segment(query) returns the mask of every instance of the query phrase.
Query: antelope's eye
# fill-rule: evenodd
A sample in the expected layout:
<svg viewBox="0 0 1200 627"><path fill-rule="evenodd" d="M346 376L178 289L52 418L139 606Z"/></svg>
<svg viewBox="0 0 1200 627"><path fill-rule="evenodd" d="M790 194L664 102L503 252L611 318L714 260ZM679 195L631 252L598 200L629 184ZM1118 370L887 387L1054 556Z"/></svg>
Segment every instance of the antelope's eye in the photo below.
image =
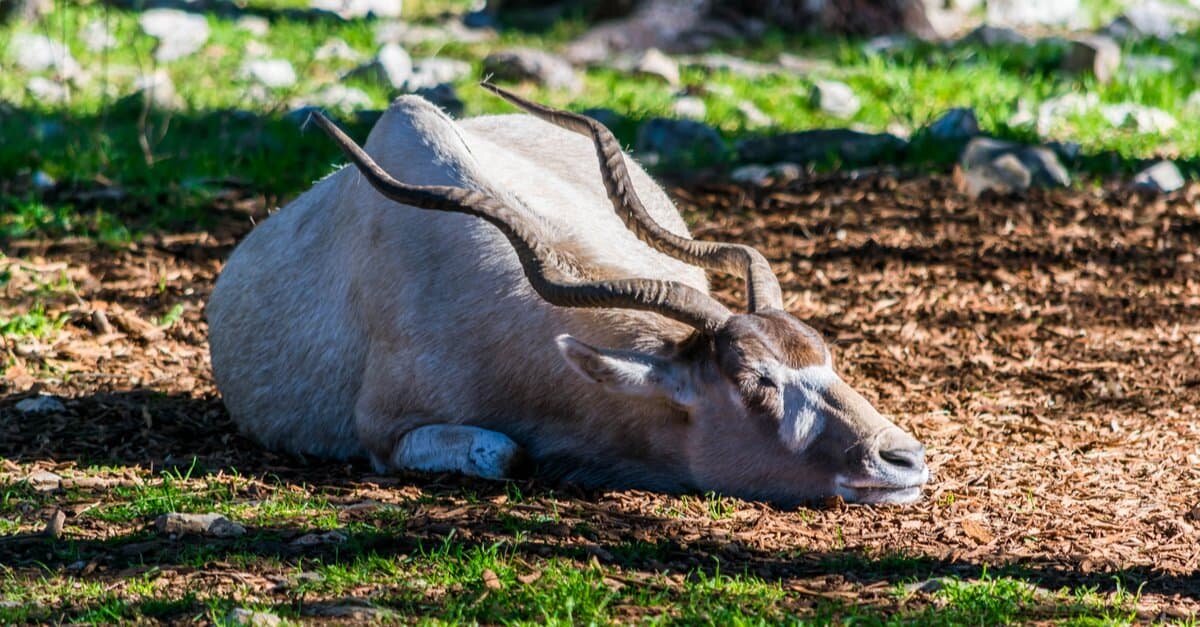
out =
<svg viewBox="0 0 1200 627"><path fill-rule="evenodd" d="M777 384L773 379L766 375L759 375L758 380L758 386L765 388L770 388L772 389L777 388Z"/></svg>

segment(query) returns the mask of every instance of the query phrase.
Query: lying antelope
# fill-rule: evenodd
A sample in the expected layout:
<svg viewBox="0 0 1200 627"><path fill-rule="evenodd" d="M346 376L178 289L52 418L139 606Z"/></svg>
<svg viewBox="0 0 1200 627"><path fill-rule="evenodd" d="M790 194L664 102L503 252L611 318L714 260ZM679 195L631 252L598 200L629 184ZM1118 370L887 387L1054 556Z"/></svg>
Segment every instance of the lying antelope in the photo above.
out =
<svg viewBox="0 0 1200 627"><path fill-rule="evenodd" d="M879 413L834 372L830 350L817 332L784 311L780 285L762 254L747 246L693 240L667 194L622 152L612 133L591 118L543 107L486 83L482 85L532 115L487 116L456 122L419 97L402 97L378 120L363 150L319 113L314 118L355 164L324 179L253 231L233 252L207 304L213 369L227 407L242 429L269 447L330 458L368 457L378 470L413 469L502 479L530 460L542 475L588 486L632 487L670 492L709 490L787 505L833 495L855 502L910 502L928 478L922 445ZM709 295L705 269L736 273L746 277L749 314L735 314Z"/></svg>

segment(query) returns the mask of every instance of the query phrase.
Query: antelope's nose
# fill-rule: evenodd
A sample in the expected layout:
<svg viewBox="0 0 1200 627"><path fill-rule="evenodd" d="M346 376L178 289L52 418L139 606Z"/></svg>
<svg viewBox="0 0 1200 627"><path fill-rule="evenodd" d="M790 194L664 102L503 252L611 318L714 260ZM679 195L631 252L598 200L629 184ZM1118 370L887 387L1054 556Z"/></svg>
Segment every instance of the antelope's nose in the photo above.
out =
<svg viewBox="0 0 1200 627"><path fill-rule="evenodd" d="M879 467L886 473L916 481L919 476L921 484L926 480L927 472L924 446L911 436L899 429L891 429L877 441L875 453Z"/></svg>
<svg viewBox="0 0 1200 627"><path fill-rule="evenodd" d="M918 471L925 466L925 448L919 444L915 447L883 449L878 453L881 460L887 464L897 469L904 471Z"/></svg>

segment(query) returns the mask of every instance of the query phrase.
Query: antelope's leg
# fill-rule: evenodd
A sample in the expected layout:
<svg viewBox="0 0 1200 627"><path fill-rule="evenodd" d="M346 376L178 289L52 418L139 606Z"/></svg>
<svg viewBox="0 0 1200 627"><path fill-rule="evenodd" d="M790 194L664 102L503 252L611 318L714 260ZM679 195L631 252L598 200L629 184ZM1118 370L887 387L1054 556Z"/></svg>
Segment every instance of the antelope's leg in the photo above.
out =
<svg viewBox="0 0 1200 627"><path fill-rule="evenodd" d="M391 469L406 469L430 472L457 472L465 475L491 479L511 478L522 473L525 463L525 454L521 447L505 435L498 432L471 426L444 424L435 424L415 428L400 438L391 454L388 465Z"/></svg>

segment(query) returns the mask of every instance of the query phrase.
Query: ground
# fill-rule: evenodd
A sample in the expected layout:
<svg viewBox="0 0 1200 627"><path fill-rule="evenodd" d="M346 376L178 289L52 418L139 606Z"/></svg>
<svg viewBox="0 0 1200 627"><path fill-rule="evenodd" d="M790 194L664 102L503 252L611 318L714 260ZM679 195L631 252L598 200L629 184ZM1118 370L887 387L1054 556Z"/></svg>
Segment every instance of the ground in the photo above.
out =
<svg viewBox="0 0 1200 627"><path fill-rule="evenodd" d="M790 512L716 495L668 495L629 491L590 492L534 481L505 483L416 474L374 476L367 464L298 459L267 452L238 434L222 407L208 366L203 304L226 255L269 205L263 196L229 194L210 209L221 218L203 233L180 230L109 245L81 239L10 240L0 261L6 362L0 390L0 573L0 621L225 621L233 608L263 609L292 620L413 619L556 622L776 623L784 619L929 623L1195 621L1200 608L1200 426L1195 419L1200 401L1200 186L1166 199L1132 194L1115 185L968 201L941 174L909 178L829 176L768 189L689 182L671 188L698 236L752 243L762 248L782 280L788 309L829 337L842 376L927 445L933 478L922 501L910 506L848 506L835 500ZM174 537L154 531L155 517L170 511L223 513L248 529L237 538ZM65 411L23 415L13 405L36 392L60 396ZM57 539L42 531L56 509L67 514ZM736 304L737 282L718 279L721 297ZM41 469L62 476L57 487L38 482ZM89 314L105 310L111 330Z"/></svg>

